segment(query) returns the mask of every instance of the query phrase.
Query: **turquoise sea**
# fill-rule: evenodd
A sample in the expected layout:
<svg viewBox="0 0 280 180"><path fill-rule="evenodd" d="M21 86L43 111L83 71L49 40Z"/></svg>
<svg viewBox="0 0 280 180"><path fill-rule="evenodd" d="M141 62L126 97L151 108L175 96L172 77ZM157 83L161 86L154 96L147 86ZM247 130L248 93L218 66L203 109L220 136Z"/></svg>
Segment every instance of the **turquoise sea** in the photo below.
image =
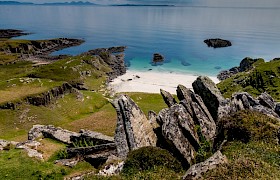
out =
<svg viewBox="0 0 280 180"><path fill-rule="evenodd" d="M43 39L63 37L84 39L86 42L80 46L69 48L54 53L57 54L70 54L75 55L88 50L101 47L107 47L124 45L128 47L126 51L126 62L129 69L144 71L151 68L158 69L162 71L172 71L182 73L189 73L197 75L215 75L223 69L227 69L233 66L237 66L242 59L247 56L255 58L260 57L270 60L276 57L280 57L280 8L224 7L208 7L204 6L196 7L124 7L96 6L58 6L20 5L18 6L0 6L0 28L10 28L21 29L33 34L17 38L32 39ZM203 40L208 38L222 38L232 41L233 46L225 48L214 49L207 47ZM160 66L154 67L150 64L154 52L163 54L166 60L164 64Z"/></svg>

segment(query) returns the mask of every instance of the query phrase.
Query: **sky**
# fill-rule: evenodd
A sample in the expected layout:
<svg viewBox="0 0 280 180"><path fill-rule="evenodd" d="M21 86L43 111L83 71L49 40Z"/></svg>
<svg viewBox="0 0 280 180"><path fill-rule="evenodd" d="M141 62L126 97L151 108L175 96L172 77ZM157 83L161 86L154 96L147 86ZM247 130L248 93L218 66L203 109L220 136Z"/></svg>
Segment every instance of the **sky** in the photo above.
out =
<svg viewBox="0 0 280 180"><path fill-rule="evenodd" d="M13 1L26 2L40 3L53 2L57 2L84 1L88 1L93 3L102 4L154 4L163 4L184 5L192 5L213 6L224 6L245 7L280 7L280 0L15 0Z"/></svg>

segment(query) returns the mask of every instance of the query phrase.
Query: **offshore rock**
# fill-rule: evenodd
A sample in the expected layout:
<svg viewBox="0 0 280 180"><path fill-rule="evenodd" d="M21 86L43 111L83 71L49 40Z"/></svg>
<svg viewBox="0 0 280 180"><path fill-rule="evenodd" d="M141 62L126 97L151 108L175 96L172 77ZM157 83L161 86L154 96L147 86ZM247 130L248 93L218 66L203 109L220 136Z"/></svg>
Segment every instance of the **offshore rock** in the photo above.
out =
<svg viewBox="0 0 280 180"><path fill-rule="evenodd" d="M156 64L157 63L163 62L164 60L164 56L158 53L154 53L153 56L153 61L152 62Z"/></svg>
<svg viewBox="0 0 280 180"><path fill-rule="evenodd" d="M204 174L210 170L214 169L218 166L222 164L224 164L228 163L228 160L225 155L224 155L219 151L217 151L217 152L205 161L197 164L195 164L189 168L185 175L184 175L182 179L185 180L193 180L202 178L203 174Z"/></svg>
<svg viewBox="0 0 280 180"><path fill-rule="evenodd" d="M168 92L164 90L160 89L160 92L163 98L163 99L167 105L169 107L170 107L175 104L177 103L174 97Z"/></svg>
<svg viewBox="0 0 280 180"><path fill-rule="evenodd" d="M226 104L226 100L225 99L222 95L213 81L209 78L205 76L199 76L192 84L193 88L195 93L201 97L204 103L209 111L211 115L215 121L216 122L218 118L219 112L219 110L218 110L220 106L224 106Z"/></svg>
<svg viewBox="0 0 280 180"><path fill-rule="evenodd" d="M218 48L231 46L232 45L230 41L229 40L225 40L217 38L218 39L208 39L204 40L204 44L205 42L208 46L209 47Z"/></svg>
<svg viewBox="0 0 280 180"><path fill-rule="evenodd" d="M28 35L30 33L26 33L20 30L12 29L0 29L0 38L11 38L20 36L24 35Z"/></svg>
<svg viewBox="0 0 280 180"><path fill-rule="evenodd" d="M152 126L149 122L145 115L142 111L135 103L132 99L125 95L121 95L115 99L112 104L116 110L117 114L117 125L115 135L115 141L117 148L118 155L123 158L127 157L128 152L135 149L146 146L156 146L157 139Z"/></svg>
<svg viewBox="0 0 280 180"><path fill-rule="evenodd" d="M174 156L178 156L176 158L185 164L191 164L195 157L195 152L199 147L199 139L197 134L195 130L195 125L190 114L186 110L182 104L176 104L169 108L161 110L158 116L158 121L161 126L162 134L168 144L169 148Z"/></svg>

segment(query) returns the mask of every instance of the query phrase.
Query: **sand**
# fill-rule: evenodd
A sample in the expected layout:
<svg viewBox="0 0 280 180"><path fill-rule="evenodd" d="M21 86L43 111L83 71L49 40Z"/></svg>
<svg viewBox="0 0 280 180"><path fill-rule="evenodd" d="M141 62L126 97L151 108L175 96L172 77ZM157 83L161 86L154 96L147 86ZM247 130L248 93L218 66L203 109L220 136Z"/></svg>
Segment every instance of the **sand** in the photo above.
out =
<svg viewBox="0 0 280 180"><path fill-rule="evenodd" d="M108 88L112 91L116 93L121 92L139 92L156 93L160 93L160 89L166 90L172 94L176 94L176 87L180 84L192 89L192 84L196 79L199 76L188 74L180 74L172 72L147 71L143 71L127 70L126 74L122 75L115 79L110 83L109 84ZM220 82L219 81L216 77L208 77L210 78L216 83Z"/></svg>

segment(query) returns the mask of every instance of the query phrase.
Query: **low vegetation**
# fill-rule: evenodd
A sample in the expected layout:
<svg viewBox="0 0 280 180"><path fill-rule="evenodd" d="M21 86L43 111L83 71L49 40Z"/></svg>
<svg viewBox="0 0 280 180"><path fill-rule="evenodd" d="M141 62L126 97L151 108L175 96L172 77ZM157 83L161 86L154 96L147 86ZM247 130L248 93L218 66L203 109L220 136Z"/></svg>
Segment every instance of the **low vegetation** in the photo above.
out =
<svg viewBox="0 0 280 180"><path fill-rule="evenodd" d="M267 62L261 59L260 59L253 64L254 68L251 70L244 72L239 73L223 81L218 84L218 87L221 91L225 97L230 97L234 92L238 92L242 91L247 92L251 94L256 96L261 94L262 92L266 92L270 94L275 100L280 101L280 61L279 59L275 59L271 61Z"/></svg>

